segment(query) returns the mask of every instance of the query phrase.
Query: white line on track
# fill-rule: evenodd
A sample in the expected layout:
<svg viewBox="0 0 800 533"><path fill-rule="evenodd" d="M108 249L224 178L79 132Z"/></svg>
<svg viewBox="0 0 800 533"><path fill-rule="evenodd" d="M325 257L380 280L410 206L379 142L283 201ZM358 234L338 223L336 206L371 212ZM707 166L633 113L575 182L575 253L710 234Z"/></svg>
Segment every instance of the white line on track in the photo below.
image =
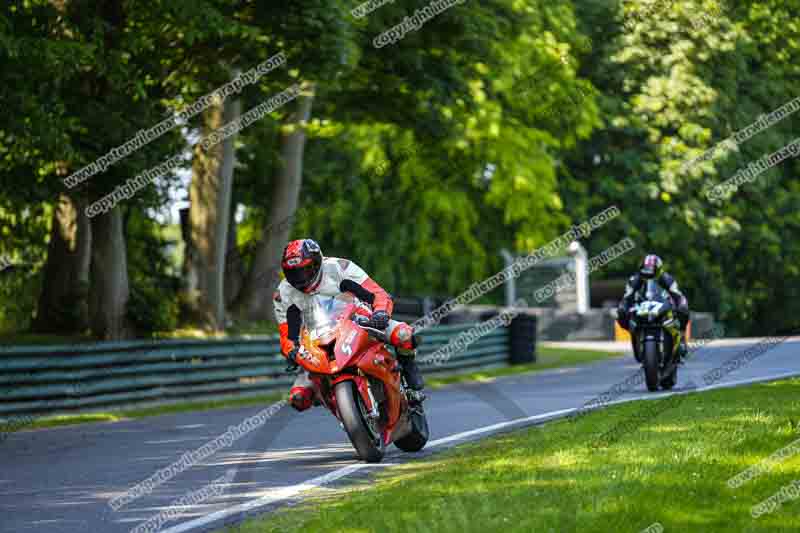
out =
<svg viewBox="0 0 800 533"><path fill-rule="evenodd" d="M339 469L296 485L276 489L269 495L258 498L245 503L230 507L166 529L161 533L181 533L207 526L212 523L230 516L273 504L296 497L301 493L308 490L322 487L362 469L391 466L391 464L356 463ZM577 411L581 408L568 408L503 422L459 433L429 442L426 446L426 450L479 435L498 431L518 425L544 420ZM799 375L796 371L781 374L726 382L684 391L677 391L673 393L653 394L631 397L602 404L596 408L639 400L654 400L676 394L685 394L727 387L775 380Z"/></svg>

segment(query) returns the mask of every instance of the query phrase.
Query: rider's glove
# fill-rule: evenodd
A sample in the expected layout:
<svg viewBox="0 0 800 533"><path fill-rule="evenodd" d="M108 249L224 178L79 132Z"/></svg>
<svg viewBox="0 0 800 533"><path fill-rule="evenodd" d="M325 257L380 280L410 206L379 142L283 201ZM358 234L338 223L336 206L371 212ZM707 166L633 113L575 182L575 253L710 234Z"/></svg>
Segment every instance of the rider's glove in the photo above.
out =
<svg viewBox="0 0 800 533"><path fill-rule="evenodd" d="M376 329L380 330L384 330L388 327L389 319L389 314L385 311L380 310L373 313L370 321L372 326Z"/></svg>
<svg viewBox="0 0 800 533"><path fill-rule="evenodd" d="M299 367L297 361L297 357L300 351L299 347L294 347L286 354L286 358L288 362L288 365L286 369L287 372L291 372L296 371Z"/></svg>

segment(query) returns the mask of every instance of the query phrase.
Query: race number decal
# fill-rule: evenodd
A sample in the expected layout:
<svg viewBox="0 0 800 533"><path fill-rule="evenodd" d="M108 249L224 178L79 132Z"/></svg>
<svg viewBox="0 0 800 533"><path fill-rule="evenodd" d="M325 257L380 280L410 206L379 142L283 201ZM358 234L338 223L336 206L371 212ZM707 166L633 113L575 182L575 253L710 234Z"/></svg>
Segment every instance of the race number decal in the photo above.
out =
<svg viewBox="0 0 800 533"><path fill-rule="evenodd" d="M349 356L353 353L352 343L355 337L357 332L353 330L344 341L344 347L342 348L342 352Z"/></svg>
<svg viewBox="0 0 800 533"><path fill-rule="evenodd" d="M638 314L646 314L650 313L657 314L663 305L663 302L644 302L638 305Z"/></svg>

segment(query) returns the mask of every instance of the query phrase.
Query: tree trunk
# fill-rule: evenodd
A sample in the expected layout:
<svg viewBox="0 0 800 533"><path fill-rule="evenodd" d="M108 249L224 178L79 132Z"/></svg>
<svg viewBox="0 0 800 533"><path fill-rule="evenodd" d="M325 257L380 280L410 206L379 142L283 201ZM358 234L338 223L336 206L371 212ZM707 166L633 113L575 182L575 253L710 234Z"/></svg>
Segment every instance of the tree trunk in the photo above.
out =
<svg viewBox="0 0 800 533"><path fill-rule="evenodd" d="M93 335L102 340L121 340L133 336L133 330L127 318L127 306L130 294L129 287L126 247L123 231L122 213L119 207L114 207L110 212L94 216L91 220L92 243L91 264L91 286L89 299L90 322Z"/></svg>
<svg viewBox="0 0 800 533"><path fill-rule="evenodd" d="M91 231L90 222L85 213L86 200L82 197L72 198L62 193L55 202L47 259L44 269L43 282L33 327L34 332L65 334L83 333L89 327L88 292L91 253Z"/></svg>
<svg viewBox="0 0 800 533"><path fill-rule="evenodd" d="M199 321L199 317L194 315L198 307L196 301L199 294L199 280L197 252L191 238L190 213L190 207L180 209L180 221L182 238L184 242L184 253L182 269L182 278L181 299L185 306L184 312L188 315L181 318L188 321L193 322Z"/></svg>
<svg viewBox="0 0 800 533"><path fill-rule="evenodd" d="M226 308L230 308L238 295L243 283L245 272L243 259L237 244L237 223L235 217L235 205L232 201L228 234L228 240L225 265L225 290Z"/></svg>
<svg viewBox="0 0 800 533"><path fill-rule="evenodd" d="M268 223L257 246L254 261L236 300L235 309L239 317L251 320L274 320L272 310L272 292L278 279L281 256L290 232L292 219L297 208L302 181L303 156L306 140L306 128L310 118L314 94L313 85L304 84L303 91L296 104L296 111L287 118L283 127L282 144L282 165L276 174L271 202L272 206Z"/></svg>
<svg viewBox="0 0 800 533"><path fill-rule="evenodd" d="M225 278L226 256L229 244L228 234L233 213L231 204L235 162L236 164L235 143L237 135L233 135L223 142L223 160L219 175L219 193L217 201L213 255L213 269L211 273L213 281L208 284L214 288L210 293L215 316L215 321L219 329L223 329L225 325L226 299L225 294ZM241 103L238 99L225 102L225 123L238 120L241 115Z"/></svg>
<svg viewBox="0 0 800 533"><path fill-rule="evenodd" d="M190 189L189 234L196 264L194 268L197 274L197 287L190 300L196 314L205 325L217 330L223 329L225 325L225 254L228 244L228 230L235 153L234 146L236 134L210 148L207 153L197 146L194 152L192 183ZM203 113L204 132L206 136L226 123L239 118L242 106L237 99L224 104L216 103Z"/></svg>

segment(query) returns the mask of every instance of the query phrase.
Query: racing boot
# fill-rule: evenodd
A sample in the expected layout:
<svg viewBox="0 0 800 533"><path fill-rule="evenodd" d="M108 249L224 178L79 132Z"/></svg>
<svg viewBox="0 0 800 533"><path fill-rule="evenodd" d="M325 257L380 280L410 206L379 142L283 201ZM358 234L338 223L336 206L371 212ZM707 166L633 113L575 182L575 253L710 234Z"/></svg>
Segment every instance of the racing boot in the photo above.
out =
<svg viewBox="0 0 800 533"><path fill-rule="evenodd" d="M681 365L685 364L685 360L687 359L689 354L685 336L682 336L680 342L678 350L678 364Z"/></svg>
<svg viewBox="0 0 800 533"><path fill-rule="evenodd" d="M313 396L311 389L303 387L293 387L290 392L290 405L296 410L300 412L307 410L312 406Z"/></svg>
<svg viewBox="0 0 800 533"><path fill-rule="evenodd" d="M315 396L313 386L306 372L301 372L296 379L289 393L289 403L294 409L300 412L307 410L314 405L318 405L318 402L314 402Z"/></svg>
<svg viewBox="0 0 800 533"><path fill-rule="evenodd" d="M680 316L681 335L680 342L678 350L678 364L681 365L685 364L685 360L689 357L689 352L686 339L687 339L688 323L688 316Z"/></svg>
<svg viewBox="0 0 800 533"><path fill-rule="evenodd" d="M401 366L404 377L410 389L417 391L423 390L425 385L423 377L415 360L416 356L416 350L405 350L398 347L396 350L399 362Z"/></svg>
<svg viewBox="0 0 800 533"><path fill-rule="evenodd" d="M632 348L634 355L635 358L638 363L642 363L642 358L640 353L639 352L638 348L638 344L635 337L632 334L631 338L631 342Z"/></svg>
<svg viewBox="0 0 800 533"><path fill-rule="evenodd" d="M390 344L395 347L396 354L405 378L409 388L415 391L421 391L424 387L424 381L415 360L416 356L417 348L420 343L420 339L411 326L405 323L391 320L386 332Z"/></svg>

